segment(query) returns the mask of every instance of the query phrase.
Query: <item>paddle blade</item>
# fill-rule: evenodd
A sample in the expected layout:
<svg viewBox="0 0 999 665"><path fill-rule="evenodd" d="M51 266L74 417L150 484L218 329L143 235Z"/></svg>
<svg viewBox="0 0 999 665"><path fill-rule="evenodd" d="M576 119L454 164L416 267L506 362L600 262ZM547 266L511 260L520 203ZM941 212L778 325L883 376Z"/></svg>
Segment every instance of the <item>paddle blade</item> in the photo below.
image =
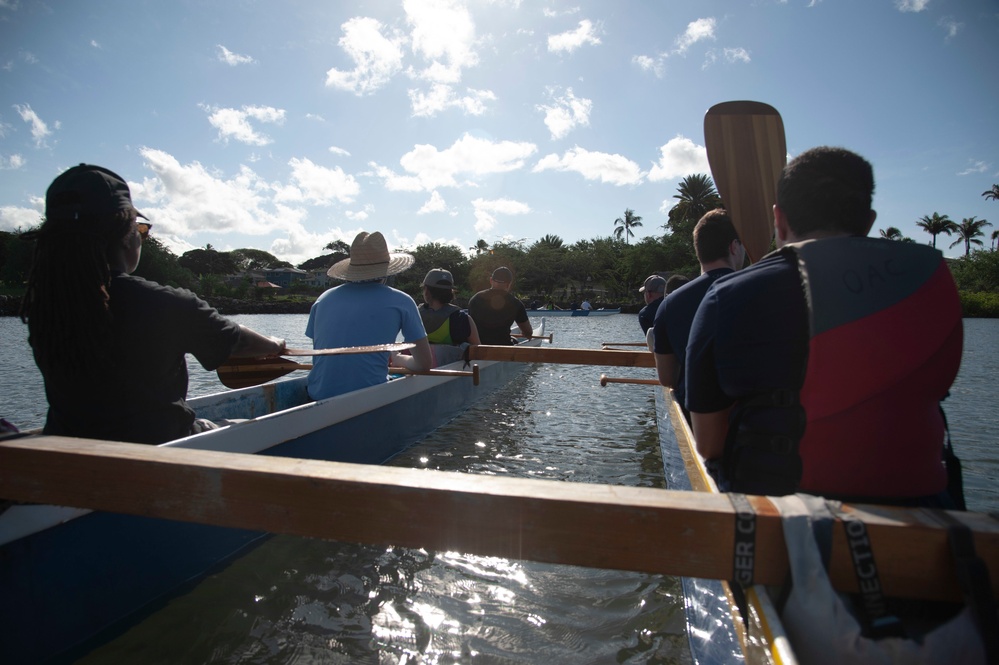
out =
<svg viewBox="0 0 999 665"><path fill-rule="evenodd" d="M774 232L772 207L776 199L776 185L786 161L786 144L783 124L780 114L771 106L760 102L746 101L732 101L714 105L707 111L704 121L705 145L714 183L730 216L750 259L753 264L769 251Z"/></svg>
<svg viewBox="0 0 999 665"><path fill-rule="evenodd" d="M300 364L283 358L230 358L225 365L220 366L217 370L218 377L222 384L229 388L236 389L259 385L288 374L297 370L310 369L311 365Z"/></svg>

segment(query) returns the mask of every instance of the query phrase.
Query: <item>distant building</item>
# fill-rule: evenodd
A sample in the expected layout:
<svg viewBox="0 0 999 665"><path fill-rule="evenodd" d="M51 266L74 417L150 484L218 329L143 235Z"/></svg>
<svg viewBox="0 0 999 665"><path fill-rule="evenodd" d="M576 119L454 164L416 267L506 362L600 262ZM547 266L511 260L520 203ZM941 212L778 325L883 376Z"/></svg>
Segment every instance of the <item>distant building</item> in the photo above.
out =
<svg viewBox="0 0 999 665"><path fill-rule="evenodd" d="M295 268L270 268L263 270L266 280L274 284L283 288L287 288L291 286L295 283L301 281L310 275L306 271Z"/></svg>

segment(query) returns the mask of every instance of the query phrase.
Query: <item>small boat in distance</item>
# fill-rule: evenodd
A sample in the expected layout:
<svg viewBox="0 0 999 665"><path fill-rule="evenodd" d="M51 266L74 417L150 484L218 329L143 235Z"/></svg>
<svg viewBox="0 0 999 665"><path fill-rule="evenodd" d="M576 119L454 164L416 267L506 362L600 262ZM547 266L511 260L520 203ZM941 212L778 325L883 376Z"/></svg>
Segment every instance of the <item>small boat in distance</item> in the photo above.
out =
<svg viewBox="0 0 999 665"><path fill-rule="evenodd" d="M605 316L620 313L620 308L612 309L602 309L589 310L577 309L564 310L562 309L551 310L543 309L527 309L528 316L559 317L570 316L574 317L589 316Z"/></svg>

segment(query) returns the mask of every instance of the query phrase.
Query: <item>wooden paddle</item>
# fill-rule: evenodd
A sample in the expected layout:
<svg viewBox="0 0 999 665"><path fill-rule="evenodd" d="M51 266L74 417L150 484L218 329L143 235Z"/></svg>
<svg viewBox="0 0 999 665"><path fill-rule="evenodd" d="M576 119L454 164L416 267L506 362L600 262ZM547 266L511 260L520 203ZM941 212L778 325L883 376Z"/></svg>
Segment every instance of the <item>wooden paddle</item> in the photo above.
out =
<svg viewBox="0 0 999 665"><path fill-rule="evenodd" d="M521 334L513 334L510 336L514 338L527 339L539 339L543 341L553 342L553 333L546 336L531 335L531 337Z"/></svg>
<svg viewBox="0 0 999 665"><path fill-rule="evenodd" d="M469 348L470 360L491 361L533 362L563 364L583 364L605 366L654 367L654 355L648 351L610 350L567 348L480 345Z"/></svg>
<svg viewBox="0 0 999 665"><path fill-rule="evenodd" d="M704 119L705 146L714 182L752 264L769 251L774 232L772 207L776 199L776 185L786 161L786 147L783 123L780 114L771 106L761 102L745 101L731 101L714 105L707 112Z"/></svg>
<svg viewBox="0 0 999 665"><path fill-rule="evenodd" d="M246 359L231 359L216 371L221 383L229 388L236 389L259 385L286 375L294 371L311 369L314 365L298 363L282 358L250 358ZM469 377L473 379L473 385L478 386L480 381L478 365L473 365L471 371L433 369L424 371L417 371L399 367L387 367L387 373L401 375L418 375L456 377Z"/></svg>
<svg viewBox="0 0 999 665"><path fill-rule="evenodd" d="M415 347L415 343L394 343L387 344L319 349L287 349L280 355L291 356L306 356L339 355L387 352L398 352L411 349Z"/></svg>
<svg viewBox="0 0 999 665"><path fill-rule="evenodd" d="M605 387L611 383L627 384L646 385L659 385L658 379L618 377L609 377L602 374L600 378L600 383L601 387Z"/></svg>
<svg viewBox="0 0 999 665"><path fill-rule="evenodd" d="M601 347L629 346L634 347L647 347L647 342L643 341L641 342L603 342Z"/></svg>

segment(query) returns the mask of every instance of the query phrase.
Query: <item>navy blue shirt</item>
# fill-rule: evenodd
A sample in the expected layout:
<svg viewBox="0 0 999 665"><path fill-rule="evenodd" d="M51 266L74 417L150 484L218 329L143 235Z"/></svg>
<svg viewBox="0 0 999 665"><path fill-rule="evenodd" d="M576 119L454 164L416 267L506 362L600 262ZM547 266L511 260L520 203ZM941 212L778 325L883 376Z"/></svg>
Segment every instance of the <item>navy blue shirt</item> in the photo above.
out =
<svg viewBox="0 0 999 665"><path fill-rule="evenodd" d="M779 254L771 254L752 266L717 280L706 293L694 317L686 350L685 381L687 407L692 412L711 413L725 409L741 398L766 390L783 389L798 390L802 384L806 367L809 341L807 310L803 288L796 267Z"/></svg>
<svg viewBox="0 0 999 665"><path fill-rule="evenodd" d="M649 329L653 327L655 317L659 308L664 300L664 296L660 296L659 298L650 303L640 310L638 318L644 334L647 333Z"/></svg>
<svg viewBox="0 0 999 665"><path fill-rule="evenodd" d="M704 273L667 296L660 305L654 319L654 352L661 354L672 354L676 356L679 372L673 389L681 406L685 404L684 368L687 342L694 317L705 294L713 283L720 278L733 272L730 268L719 268Z"/></svg>

